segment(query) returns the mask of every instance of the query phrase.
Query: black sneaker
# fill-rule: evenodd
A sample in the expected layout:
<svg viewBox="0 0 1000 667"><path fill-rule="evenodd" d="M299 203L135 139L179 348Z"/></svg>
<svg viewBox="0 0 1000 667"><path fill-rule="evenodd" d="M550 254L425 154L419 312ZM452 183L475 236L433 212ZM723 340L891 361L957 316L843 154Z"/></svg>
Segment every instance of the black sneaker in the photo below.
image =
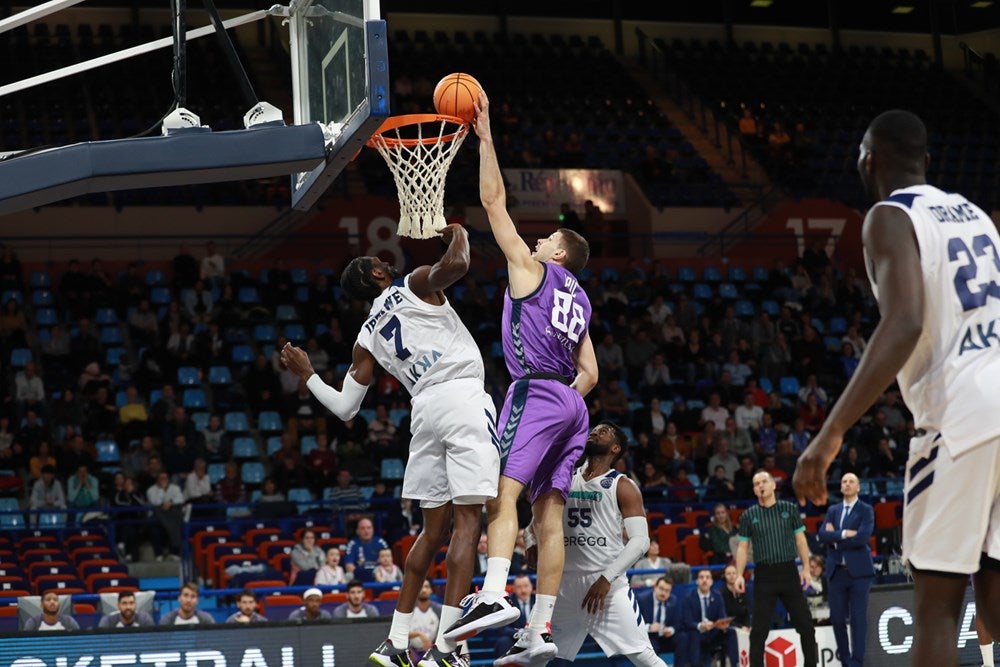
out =
<svg viewBox="0 0 1000 667"><path fill-rule="evenodd" d="M423 657L418 663L416 667L469 667L469 662L465 657L459 654L457 650L447 653L441 651L434 645Z"/></svg>
<svg viewBox="0 0 1000 667"><path fill-rule="evenodd" d="M467 599L472 598L473 602L471 609L445 632L443 636L446 640L459 642L473 636L486 629L505 626L517 620L520 616L520 612L510 605L504 593L476 593L463 600L463 606ZM495 600L487 603L486 598L496 596Z"/></svg>
<svg viewBox="0 0 1000 667"><path fill-rule="evenodd" d="M550 632L536 632L529 627L525 627L515 634L515 643L507 653L493 662L494 667L502 667L506 665L545 665L556 655L557 647L553 642ZM545 630L549 630L548 623Z"/></svg>
<svg viewBox="0 0 1000 667"><path fill-rule="evenodd" d="M385 667L414 667L408 649L398 649L394 647L391 641L387 639L373 652L369 655L369 662Z"/></svg>

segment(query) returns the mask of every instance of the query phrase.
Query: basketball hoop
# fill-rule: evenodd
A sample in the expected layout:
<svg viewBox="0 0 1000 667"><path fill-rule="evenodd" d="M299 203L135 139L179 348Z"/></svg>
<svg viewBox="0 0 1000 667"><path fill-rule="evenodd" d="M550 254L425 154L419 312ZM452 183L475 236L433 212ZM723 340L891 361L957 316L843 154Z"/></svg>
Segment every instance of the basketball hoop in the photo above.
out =
<svg viewBox="0 0 1000 667"><path fill-rule="evenodd" d="M411 238L431 238L439 235L439 231L446 226L443 203L446 175L457 151L468 133L468 125L462 118L438 114L411 114L388 118L366 144L378 150L388 165L396 183L400 206L399 235Z"/></svg>

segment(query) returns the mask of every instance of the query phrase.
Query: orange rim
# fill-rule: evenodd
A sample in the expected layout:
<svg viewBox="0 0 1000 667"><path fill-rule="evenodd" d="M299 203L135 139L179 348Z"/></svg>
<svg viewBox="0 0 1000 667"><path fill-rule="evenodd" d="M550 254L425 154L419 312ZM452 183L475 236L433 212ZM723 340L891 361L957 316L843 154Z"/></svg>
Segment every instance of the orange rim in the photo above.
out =
<svg viewBox="0 0 1000 667"><path fill-rule="evenodd" d="M407 114L387 118L370 139L366 143L369 147L376 148L375 137L379 136L384 145L391 148L395 148L400 146L411 147L421 144L428 145L452 141L461 134L467 131L469 123L463 119L455 116L440 114ZM394 136L385 136L385 133L401 127L441 121L448 122L461 126L457 131L439 136L424 137L420 139L401 139Z"/></svg>

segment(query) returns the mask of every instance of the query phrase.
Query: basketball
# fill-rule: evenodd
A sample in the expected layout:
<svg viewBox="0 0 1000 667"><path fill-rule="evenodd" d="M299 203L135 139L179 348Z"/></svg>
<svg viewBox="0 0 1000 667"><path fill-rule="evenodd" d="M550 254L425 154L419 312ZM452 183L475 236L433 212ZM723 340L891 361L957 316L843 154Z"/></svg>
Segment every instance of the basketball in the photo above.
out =
<svg viewBox="0 0 1000 667"><path fill-rule="evenodd" d="M475 106L482 88L475 78L468 74L462 73L452 73L441 79L436 86L433 95L435 109L440 114L458 117L470 123L475 117Z"/></svg>

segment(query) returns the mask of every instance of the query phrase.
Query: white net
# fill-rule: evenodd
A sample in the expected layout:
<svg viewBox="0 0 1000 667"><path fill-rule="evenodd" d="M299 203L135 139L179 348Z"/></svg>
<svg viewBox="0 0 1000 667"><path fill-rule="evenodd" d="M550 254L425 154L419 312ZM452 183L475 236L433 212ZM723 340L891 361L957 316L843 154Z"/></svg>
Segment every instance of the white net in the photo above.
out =
<svg viewBox="0 0 1000 667"><path fill-rule="evenodd" d="M435 237L446 225L443 202L446 176L452 161L468 132L467 125L444 119L436 119L429 122L419 122L385 131L372 137L370 141L386 161L395 180L400 206L400 218L397 232L400 236L423 239ZM416 132L416 136L402 136L401 128L410 133Z"/></svg>

